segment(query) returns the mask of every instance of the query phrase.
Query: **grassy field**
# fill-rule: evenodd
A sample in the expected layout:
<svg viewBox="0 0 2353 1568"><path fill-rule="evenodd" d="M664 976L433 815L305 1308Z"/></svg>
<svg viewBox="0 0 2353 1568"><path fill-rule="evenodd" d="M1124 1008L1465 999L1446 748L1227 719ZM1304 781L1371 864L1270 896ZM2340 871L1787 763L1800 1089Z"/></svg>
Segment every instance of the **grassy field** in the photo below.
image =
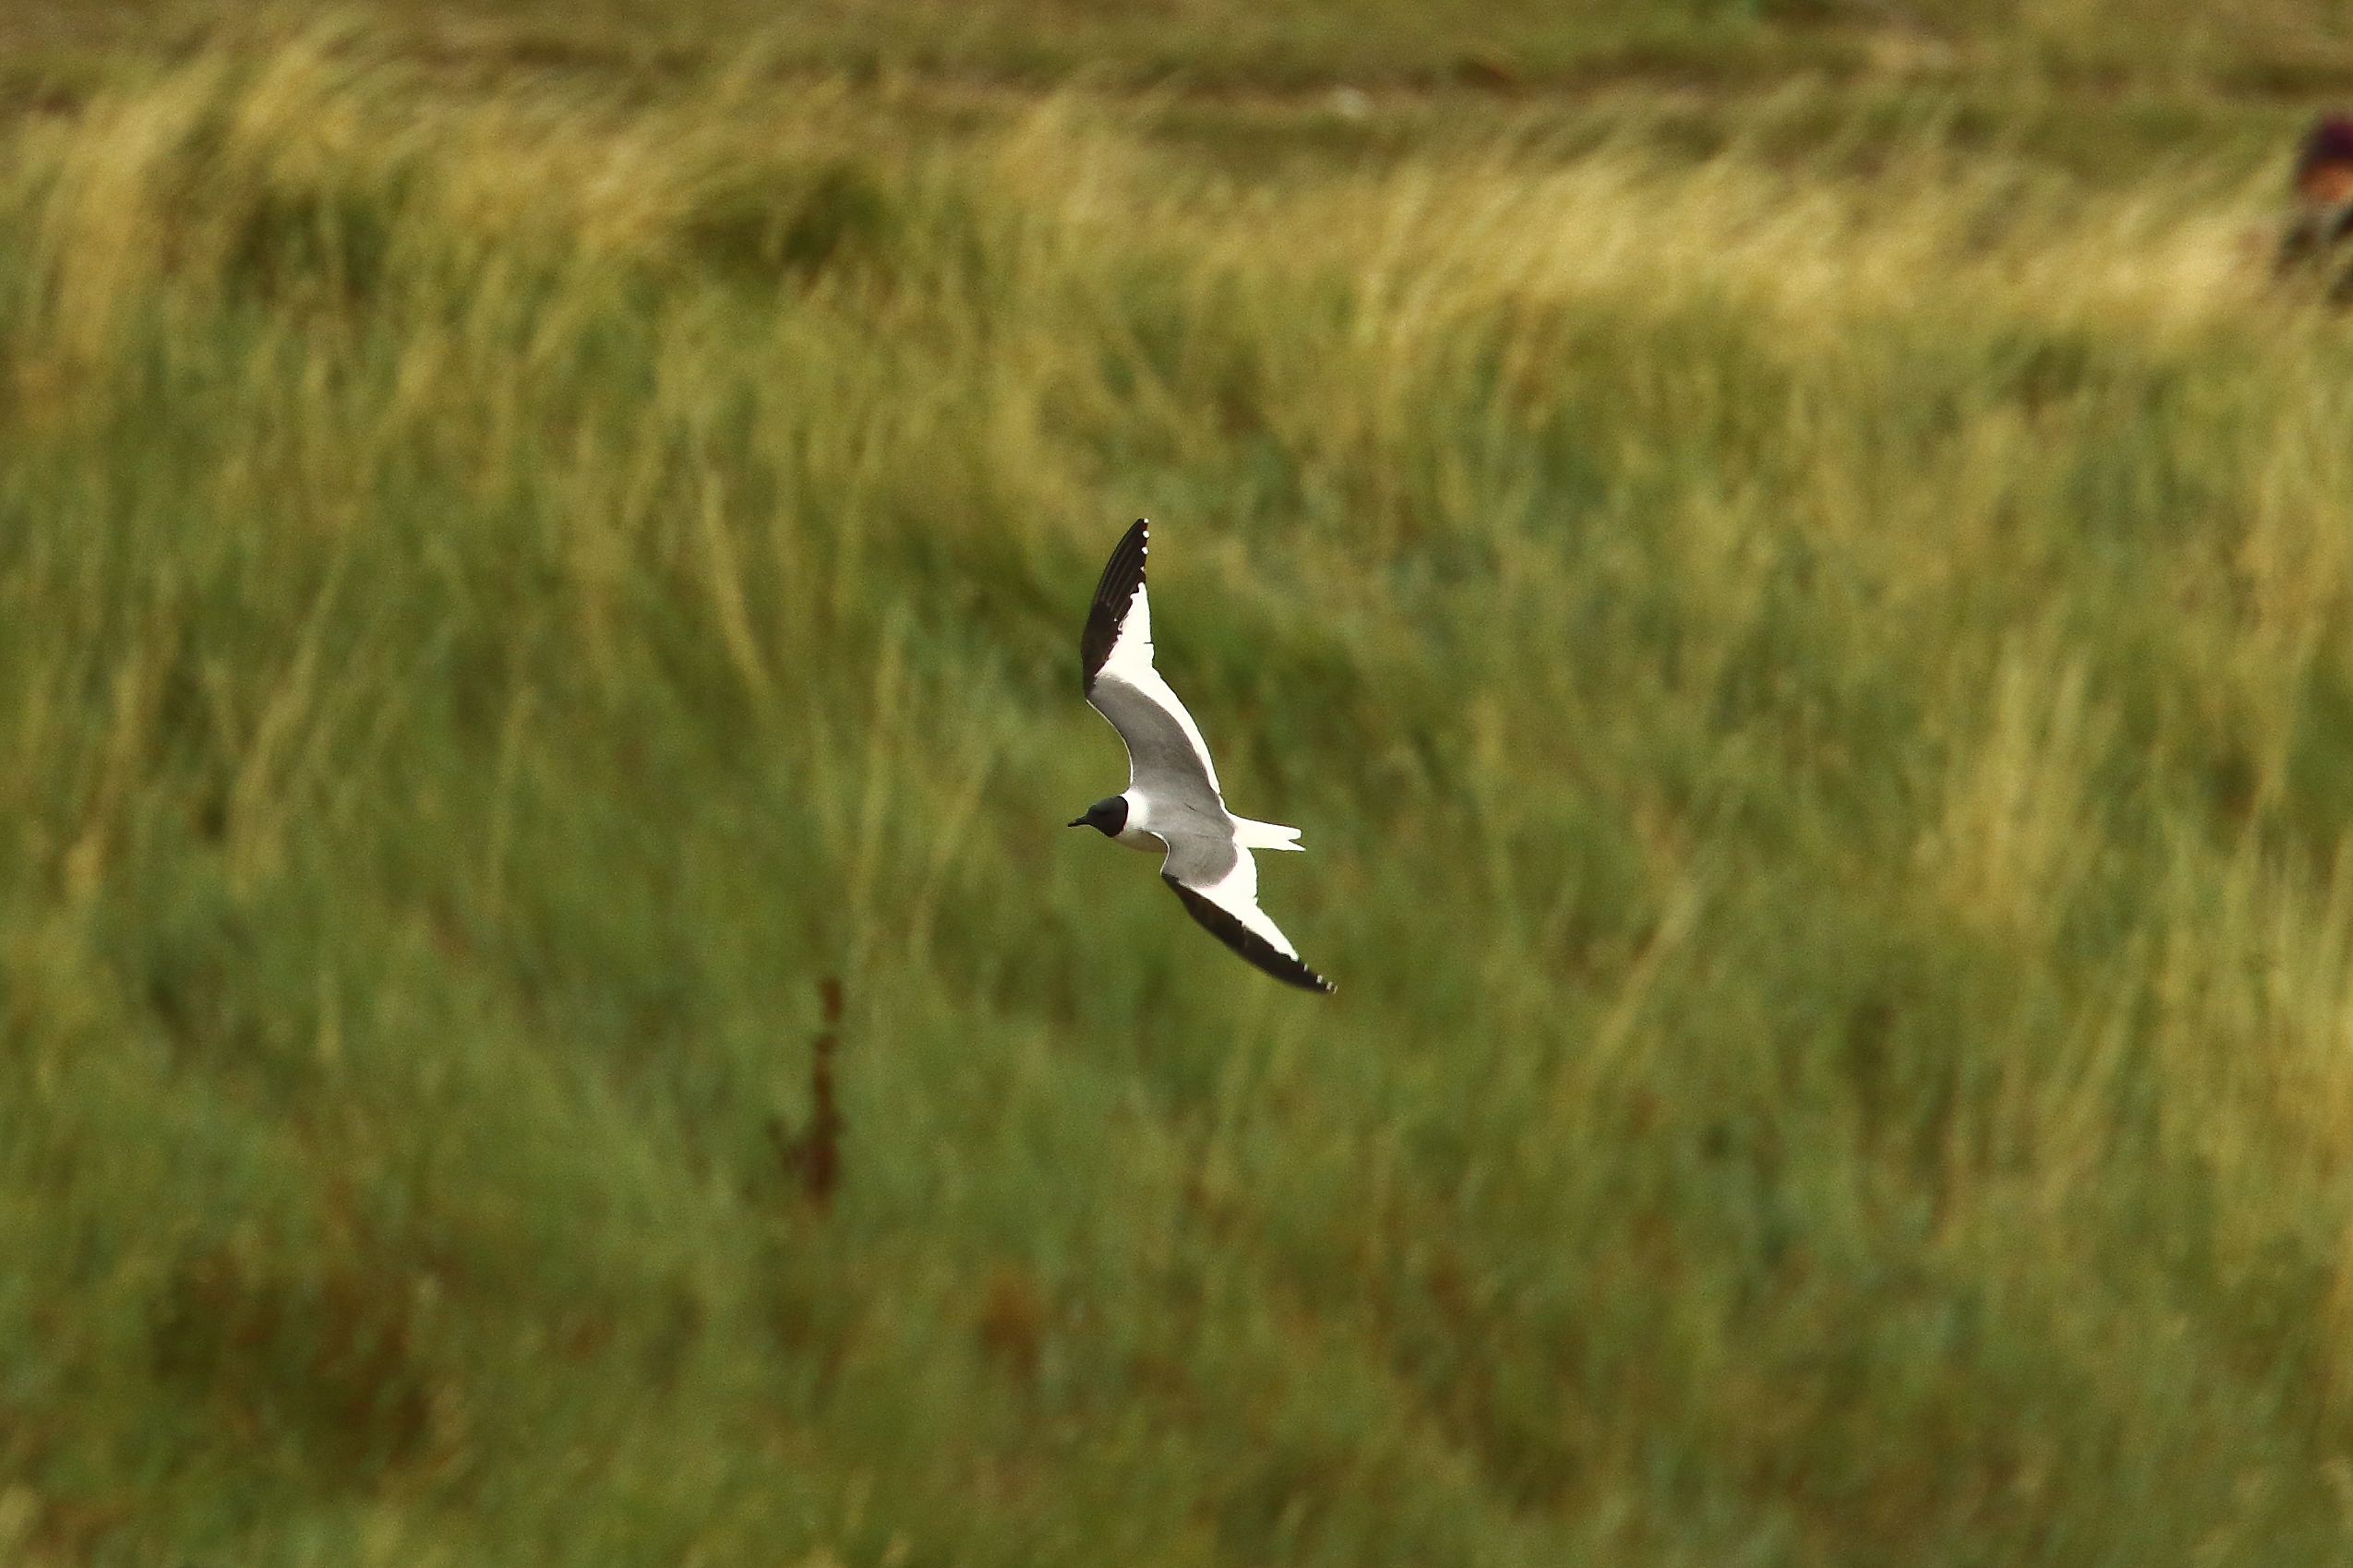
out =
<svg viewBox="0 0 2353 1568"><path fill-rule="evenodd" d="M2033 82L2102 94L2205 90L2271 98L2353 87L2353 9L2343 0L2239 0L2228 6L2190 6L2181 0L1946 0L1932 6L1873 0L287 0L261 8L246 0L15 0L0 21L0 53L121 64L178 54L198 40L245 34L258 9L282 24L323 13L366 20L388 46L438 63L661 75L685 73L752 46L770 62L867 74L940 74L1038 86L1080 73L1095 83L1269 90L1331 83L1459 84L1501 92L1590 84L1618 76L1721 85L1766 82L1795 70L1840 80L1879 76Z"/></svg>
<svg viewBox="0 0 2353 1568"><path fill-rule="evenodd" d="M2297 101L2182 84L2158 6L1963 12L1972 59L2070 36L2175 87L2098 96L1817 71L1888 40L1841 8L1691 7L1643 24L1798 65L1701 99L1675 85L1513 95L1447 78L1454 42L1351 42L1317 8L1140 12L1112 84L978 53L905 72L740 39L645 75L658 30L613 9L621 55L467 65L381 18L149 49L150 14L24 10L0 170L0 1562L149 1565L1887 1564L2339 1564L2353 1531L2353 334L2265 267ZM1238 810L1302 827L1309 855L1263 858L1266 901L1339 996L1285 991L1195 930L1142 859L1061 824L1122 780L1119 745L1078 698L1075 638L1104 554L1148 512L1160 664L1200 718ZM810 1195L811 1061L838 983L839 1190ZM2337 10L2277 6L2274 54L2331 60ZM1369 105L1329 93L1376 48L1401 52ZM1147 68L1150 28L1193 45L1194 87Z"/></svg>

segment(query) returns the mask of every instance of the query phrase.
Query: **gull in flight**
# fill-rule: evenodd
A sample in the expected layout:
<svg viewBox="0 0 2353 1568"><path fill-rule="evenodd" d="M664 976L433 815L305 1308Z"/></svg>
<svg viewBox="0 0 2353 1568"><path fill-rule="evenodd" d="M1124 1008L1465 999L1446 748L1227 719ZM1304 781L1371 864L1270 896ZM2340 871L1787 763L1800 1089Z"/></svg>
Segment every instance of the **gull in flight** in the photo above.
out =
<svg viewBox="0 0 2353 1568"><path fill-rule="evenodd" d="M1090 826L1131 848L1165 853L1161 874L1194 918L1253 964L1290 986L1328 993L1334 985L1303 964L1292 945L1258 905L1253 849L1300 850L1298 829L1233 816L1224 804L1208 751L1195 721L1154 667L1145 578L1148 521L1138 519L1116 547L1097 586L1081 644L1085 698L1118 732L1128 752L1131 776L1125 792L1096 802L1072 827Z"/></svg>

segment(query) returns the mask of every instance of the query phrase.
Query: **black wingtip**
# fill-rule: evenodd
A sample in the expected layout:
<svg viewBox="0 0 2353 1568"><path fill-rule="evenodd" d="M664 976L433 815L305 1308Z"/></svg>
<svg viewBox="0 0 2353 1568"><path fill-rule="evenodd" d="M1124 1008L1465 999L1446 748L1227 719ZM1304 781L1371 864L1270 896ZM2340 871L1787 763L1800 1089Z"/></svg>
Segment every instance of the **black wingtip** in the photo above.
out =
<svg viewBox="0 0 2353 1568"><path fill-rule="evenodd" d="M1148 519L1138 518L1120 541L1098 581L1082 640L1082 684L1089 688L1116 641L1126 613L1137 589L1144 583L1148 548Z"/></svg>
<svg viewBox="0 0 2353 1568"><path fill-rule="evenodd" d="M1164 871L1162 876L1195 920L1248 962L1277 979L1303 989L1328 995L1337 990L1334 983L1318 975L1295 957L1284 954L1219 905Z"/></svg>

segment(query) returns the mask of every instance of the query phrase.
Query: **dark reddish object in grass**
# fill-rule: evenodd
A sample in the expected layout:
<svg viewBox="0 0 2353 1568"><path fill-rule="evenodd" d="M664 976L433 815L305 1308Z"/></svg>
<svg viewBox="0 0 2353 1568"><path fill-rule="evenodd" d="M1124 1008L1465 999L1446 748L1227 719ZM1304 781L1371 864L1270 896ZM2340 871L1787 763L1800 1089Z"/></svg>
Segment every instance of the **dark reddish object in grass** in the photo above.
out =
<svg viewBox="0 0 2353 1568"><path fill-rule="evenodd" d="M2311 127L2299 150L2296 171L2299 176L2322 166L2333 164L2353 164L2353 116L2332 113L2320 116Z"/></svg>
<svg viewBox="0 0 2353 1568"><path fill-rule="evenodd" d="M839 1045L839 1027L844 1011L844 990L838 979L829 976L821 982L821 1000L825 1028L813 1041L810 1074L810 1120L798 1137L787 1137L780 1119L771 1119L768 1130L788 1175L798 1176L807 1197L822 1210L828 1208L840 1181L840 1140L845 1125L836 1105L833 1065Z"/></svg>

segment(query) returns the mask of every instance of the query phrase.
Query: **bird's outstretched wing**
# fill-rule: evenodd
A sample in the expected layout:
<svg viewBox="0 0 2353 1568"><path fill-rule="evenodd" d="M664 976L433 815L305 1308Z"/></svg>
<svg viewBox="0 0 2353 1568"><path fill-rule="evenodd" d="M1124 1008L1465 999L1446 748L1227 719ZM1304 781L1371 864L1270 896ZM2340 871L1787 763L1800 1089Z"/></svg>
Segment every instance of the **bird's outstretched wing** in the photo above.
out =
<svg viewBox="0 0 2353 1568"><path fill-rule="evenodd" d="M1098 579L1081 641L1083 686L1090 694L1098 675L1124 636L1131 641L1122 664L1152 666L1148 608L1143 597L1148 545L1148 520L1139 518L1123 535Z"/></svg>
<svg viewBox="0 0 2353 1568"><path fill-rule="evenodd" d="M1235 867L1222 881L1205 888L1193 886L1164 869L1162 876L1195 920L1248 962L1278 979L1300 988L1325 993L1335 991L1334 984L1303 964L1291 943L1255 902L1255 864L1248 851L1237 850Z"/></svg>
<svg viewBox="0 0 2353 1568"><path fill-rule="evenodd" d="M1195 720L1154 667L1146 569L1148 521L1140 518L1120 542L1099 579L1082 639L1082 667L1086 698L1118 731L1130 755L1131 787L1146 791L1173 808L1199 816L1205 827L1227 821L1214 765Z"/></svg>

